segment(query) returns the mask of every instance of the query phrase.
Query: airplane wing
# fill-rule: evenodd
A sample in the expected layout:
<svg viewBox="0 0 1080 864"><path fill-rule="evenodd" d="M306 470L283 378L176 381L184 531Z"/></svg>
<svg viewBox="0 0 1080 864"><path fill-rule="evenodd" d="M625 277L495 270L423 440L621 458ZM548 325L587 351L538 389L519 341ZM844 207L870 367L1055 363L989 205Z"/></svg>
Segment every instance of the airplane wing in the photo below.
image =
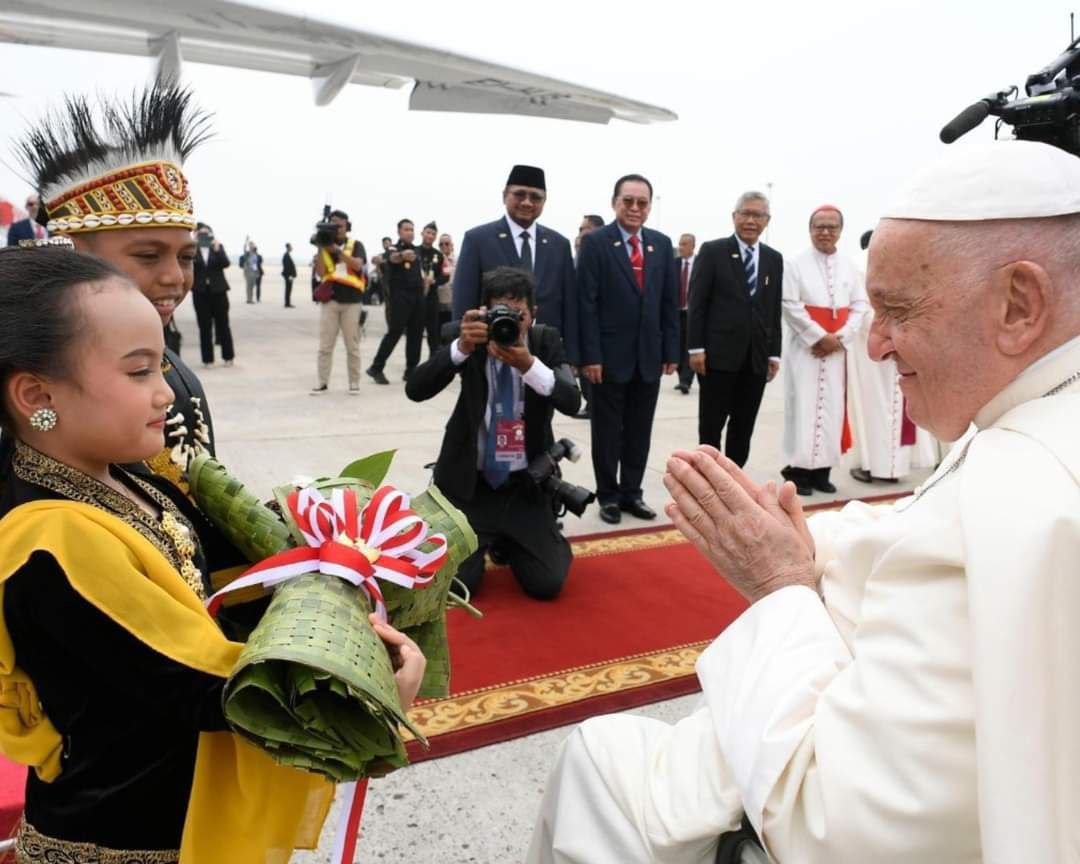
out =
<svg viewBox="0 0 1080 864"><path fill-rule="evenodd" d="M0 42L14 43L155 57L159 77L178 78L183 60L313 78L316 104L328 105L348 83L387 88L412 87L409 107L414 110L515 114L599 123L617 119L638 123L675 120L678 115L666 109L537 74L316 19L225 0L0 0Z"/></svg>

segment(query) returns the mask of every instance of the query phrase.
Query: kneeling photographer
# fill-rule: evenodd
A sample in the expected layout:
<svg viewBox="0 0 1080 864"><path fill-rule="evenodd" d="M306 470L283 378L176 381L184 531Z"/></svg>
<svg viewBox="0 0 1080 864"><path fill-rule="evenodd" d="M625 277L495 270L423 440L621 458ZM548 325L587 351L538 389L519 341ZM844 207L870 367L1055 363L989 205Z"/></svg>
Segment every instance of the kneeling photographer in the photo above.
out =
<svg viewBox="0 0 1080 864"><path fill-rule="evenodd" d="M554 441L551 424L554 409L572 417L580 406L580 392L567 362L561 338L556 328L533 324L535 282L530 273L501 266L483 275L481 308L467 311L448 342L411 374L405 392L412 401L424 401L441 393L460 372L461 390L445 434L434 475L435 483L467 516L479 539L479 550L462 564L458 577L474 592L482 579L486 548L497 542L524 592L537 599L555 599L563 586L572 558L571 548L556 526L555 497L569 506L581 505L581 499L561 495L553 483L537 481L530 473L530 463L557 460L568 447Z"/></svg>

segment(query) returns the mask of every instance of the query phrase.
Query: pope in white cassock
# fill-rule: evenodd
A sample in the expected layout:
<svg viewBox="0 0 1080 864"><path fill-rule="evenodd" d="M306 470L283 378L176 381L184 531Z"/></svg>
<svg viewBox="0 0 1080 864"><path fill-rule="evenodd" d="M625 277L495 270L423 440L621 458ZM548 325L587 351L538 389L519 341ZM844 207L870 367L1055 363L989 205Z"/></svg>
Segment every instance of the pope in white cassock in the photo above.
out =
<svg viewBox="0 0 1080 864"><path fill-rule="evenodd" d="M837 492L828 475L851 444L852 435L847 414L847 377L846 354L854 345L868 307L862 275L856 265L836 250L843 227L842 213L832 205L822 205L811 214L809 226L812 247L785 264L782 309L785 331L783 356L785 403L783 451L786 465L781 474L793 482L799 495L810 495L815 489L827 493Z"/></svg>
<svg viewBox="0 0 1080 864"><path fill-rule="evenodd" d="M737 826L743 809L774 861L786 864L954 864L1080 861L1080 397L1080 159L1047 145L1022 140L953 147L887 211L872 239L866 290L876 314L868 348L875 360L894 358L912 418L941 439L957 442L933 476L912 495L888 507L855 503L805 522L792 484L758 486L716 451L677 452L668 462L669 516L752 606L702 654L697 667L705 699L698 711L674 726L629 716L590 719L571 734L550 779L527 861L535 864L711 863L720 834Z"/></svg>

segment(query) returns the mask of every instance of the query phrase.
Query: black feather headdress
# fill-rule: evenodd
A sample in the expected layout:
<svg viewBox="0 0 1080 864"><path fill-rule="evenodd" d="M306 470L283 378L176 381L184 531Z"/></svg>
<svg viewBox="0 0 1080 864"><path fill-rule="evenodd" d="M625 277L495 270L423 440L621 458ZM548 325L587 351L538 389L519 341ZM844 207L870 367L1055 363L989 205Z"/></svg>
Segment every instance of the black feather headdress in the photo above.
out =
<svg viewBox="0 0 1080 864"><path fill-rule="evenodd" d="M43 205L38 217L44 222L62 216L77 217L109 211L108 199L118 200L108 189L105 197L97 196L67 207L72 192L132 166L160 163L172 166L182 182L181 166L193 150L210 136L210 116L194 105L190 90L171 84L155 84L123 101L100 98L94 103L82 95L67 96L63 107L47 116L16 143L16 152L38 191ZM165 183L165 197L139 187L137 179L133 188L129 207L117 207L114 215L136 210L135 201L147 212L168 211L178 208L178 200L186 196L186 180L182 196L175 184ZM120 224L111 224L97 227L125 227Z"/></svg>

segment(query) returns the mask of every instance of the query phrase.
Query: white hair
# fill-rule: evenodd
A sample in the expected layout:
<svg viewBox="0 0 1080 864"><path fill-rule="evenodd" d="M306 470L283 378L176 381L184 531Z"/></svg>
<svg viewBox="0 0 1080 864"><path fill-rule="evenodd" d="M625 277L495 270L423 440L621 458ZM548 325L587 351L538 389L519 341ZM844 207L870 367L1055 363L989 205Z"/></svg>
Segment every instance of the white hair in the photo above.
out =
<svg viewBox="0 0 1080 864"><path fill-rule="evenodd" d="M734 205L733 212L740 210L744 205L750 201L762 201L765 205L767 212L769 209L769 199L764 193L755 190L751 190L743 193L739 196Z"/></svg>

